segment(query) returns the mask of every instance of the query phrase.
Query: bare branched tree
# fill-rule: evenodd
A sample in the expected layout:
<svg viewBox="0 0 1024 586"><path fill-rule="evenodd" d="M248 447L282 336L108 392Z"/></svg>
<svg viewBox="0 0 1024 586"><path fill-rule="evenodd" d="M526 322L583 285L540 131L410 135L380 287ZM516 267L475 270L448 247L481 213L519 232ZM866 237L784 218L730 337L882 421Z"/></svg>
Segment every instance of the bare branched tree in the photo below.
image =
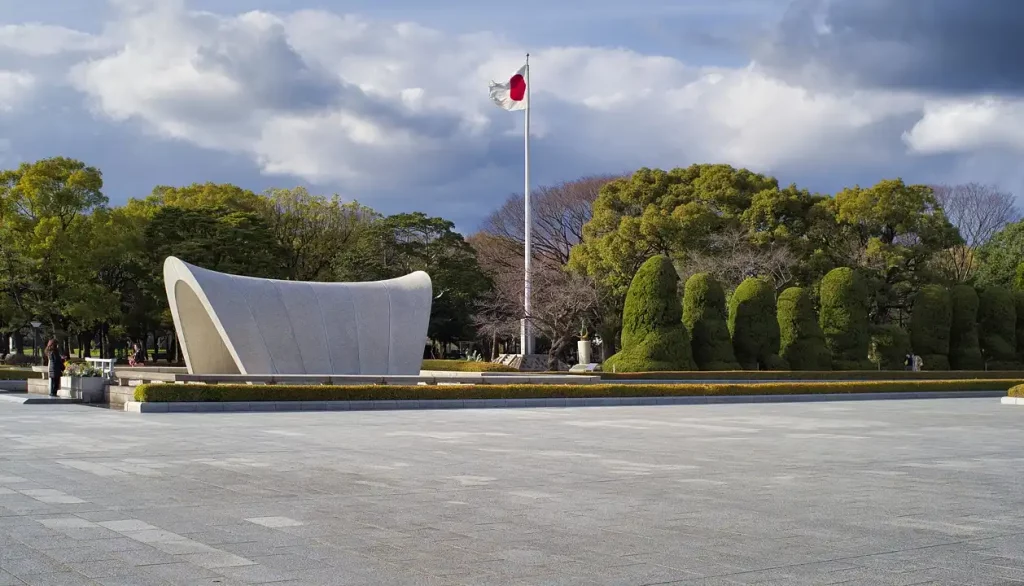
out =
<svg viewBox="0 0 1024 586"><path fill-rule="evenodd" d="M737 287L744 279L754 276L762 276L771 279L776 289L782 289L793 280L793 269L799 260L785 245L777 244L757 245L751 242L748 231L740 227L733 227L721 231L710 236L706 246L702 250L688 252L679 271L683 280L696 273L706 272L718 279L727 290Z"/></svg>
<svg viewBox="0 0 1024 586"><path fill-rule="evenodd" d="M1021 220L1021 214L1011 193L1001 191L997 186L975 183L956 185L944 185L932 186L936 199L951 223L958 228L964 243L947 249L939 261L939 265L948 278L956 282L965 282L969 280L975 268L973 251L990 240L992 236L1008 224Z"/></svg>
<svg viewBox="0 0 1024 586"><path fill-rule="evenodd" d="M561 265L568 263L570 249L582 240L583 227L590 219L592 205L604 185L619 177L611 175L601 175L582 178L552 186L544 187L531 191L531 215L534 222L534 228L531 245L535 256ZM502 207L485 219L481 227L482 233L501 238L517 247L521 256L524 243L524 199L522 194L512 194ZM507 251L511 257L514 249Z"/></svg>
<svg viewBox="0 0 1024 586"><path fill-rule="evenodd" d="M558 362L575 338L583 322L593 323L599 304L599 297L597 285L588 277L571 273L549 262L541 262L532 272L533 295L530 321L536 332L549 340L551 344L548 354L549 368L555 369ZM524 286L522 270L503 272L495 275L493 291L481 305L475 321L482 335L494 337L513 337L518 334L519 320L524 317L523 298Z"/></svg>

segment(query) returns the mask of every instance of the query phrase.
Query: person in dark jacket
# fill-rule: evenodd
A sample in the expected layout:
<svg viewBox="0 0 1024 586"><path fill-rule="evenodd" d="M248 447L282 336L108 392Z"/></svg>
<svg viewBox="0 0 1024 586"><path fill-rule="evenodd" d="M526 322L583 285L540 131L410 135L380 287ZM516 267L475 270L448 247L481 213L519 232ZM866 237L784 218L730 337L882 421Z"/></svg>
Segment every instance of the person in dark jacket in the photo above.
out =
<svg viewBox="0 0 1024 586"><path fill-rule="evenodd" d="M64 360L59 348L58 343L56 339L50 339L45 348L45 353L48 364L48 374L50 382L50 397L56 397L60 388L61 377L65 369Z"/></svg>

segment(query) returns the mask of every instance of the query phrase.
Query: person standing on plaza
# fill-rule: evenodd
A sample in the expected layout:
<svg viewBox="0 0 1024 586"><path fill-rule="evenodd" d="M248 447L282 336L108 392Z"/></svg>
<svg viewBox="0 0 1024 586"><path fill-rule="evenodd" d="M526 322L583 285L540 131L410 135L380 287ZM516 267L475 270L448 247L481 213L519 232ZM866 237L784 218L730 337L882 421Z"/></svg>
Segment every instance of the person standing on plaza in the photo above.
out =
<svg viewBox="0 0 1024 586"><path fill-rule="evenodd" d="M60 388L61 378L65 369L64 360L57 341L55 338L51 338L47 344L45 350L45 354L48 364L48 373L50 384L49 393L51 397L56 397Z"/></svg>

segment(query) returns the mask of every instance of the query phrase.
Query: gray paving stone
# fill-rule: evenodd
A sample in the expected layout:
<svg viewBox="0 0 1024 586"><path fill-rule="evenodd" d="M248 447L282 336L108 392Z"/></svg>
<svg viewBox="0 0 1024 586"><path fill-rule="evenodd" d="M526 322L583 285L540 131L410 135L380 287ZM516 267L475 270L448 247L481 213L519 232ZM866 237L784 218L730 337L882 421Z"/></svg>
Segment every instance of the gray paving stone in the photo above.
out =
<svg viewBox="0 0 1024 586"><path fill-rule="evenodd" d="M62 572L58 573L54 573L34 574L21 577L23 583L29 586L96 586L96 582L77 573L71 572Z"/></svg>
<svg viewBox="0 0 1024 586"><path fill-rule="evenodd" d="M104 584L294 583L309 584L781 584L882 583L996 584L1024 580L1024 536L1019 535L1024 506L1019 480L1022 411L986 399L815 402L711 403L595 409L579 407L502 410L487 402L421 402L422 411L375 410L372 402L315 412L185 413L150 418L84 407L0 405L0 487L8 489L0 498L0 578L30 576L57 583L70 575ZM302 525L269 521L270 528L246 519L300 520ZM578 404L609 405L615 400L591 399Z"/></svg>

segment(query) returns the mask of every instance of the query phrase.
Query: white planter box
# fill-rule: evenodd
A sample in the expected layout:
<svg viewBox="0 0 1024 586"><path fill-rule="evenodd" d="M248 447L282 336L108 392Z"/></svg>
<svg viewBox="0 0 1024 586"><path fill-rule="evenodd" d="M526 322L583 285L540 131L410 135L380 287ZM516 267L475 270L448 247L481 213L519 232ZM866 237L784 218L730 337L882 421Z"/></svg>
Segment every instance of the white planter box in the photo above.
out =
<svg viewBox="0 0 1024 586"><path fill-rule="evenodd" d="M104 401L104 393L107 380L102 377L89 377L63 376L61 379L61 388L57 395L70 398L80 398L83 402L94 403L100 403Z"/></svg>

